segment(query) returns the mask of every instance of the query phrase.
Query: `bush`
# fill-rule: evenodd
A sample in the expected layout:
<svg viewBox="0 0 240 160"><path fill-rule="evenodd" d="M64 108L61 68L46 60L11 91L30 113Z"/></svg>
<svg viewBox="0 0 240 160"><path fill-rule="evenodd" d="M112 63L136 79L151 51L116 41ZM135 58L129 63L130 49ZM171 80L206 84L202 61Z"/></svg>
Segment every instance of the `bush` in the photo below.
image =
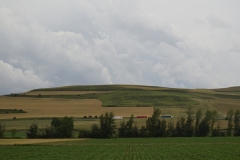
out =
<svg viewBox="0 0 240 160"><path fill-rule="evenodd" d="M13 119L16 119L16 117L13 117Z"/></svg>
<svg viewBox="0 0 240 160"><path fill-rule="evenodd" d="M14 136L15 138L15 136L17 132L17 130L16 129L12 129L11 132L12 139Z"/></svg>
<svg viewBox="0 0 240 160"><path fill-rule="evenodd" d="M95 116L95 118L98 118L98 116Z"/></svg>
<svg viewBox="0 0 240 160"><path fill-rule="evenodd" d="M82 117L85 119L88 117L86 116Z"/></svg>
<svg viewBox="0 0 240 160"><path fill-rule="evenodd" d="M89 114L88 118L92 118L91 114L90 116Z"/></svg>
<svg viewBox="0 0 240 160"><path fill-rule="evenodd" d="M3 138L4 136L5 129L5 125L1 123L0 124L0 138Z"/></svg>
<svg viewBox="0 0 240 160"><path fill-rule="evenodd" d="M73 123L73 118L71 117L65 117L62 119L60 119L55 117L52 119L51 126L52 127L47 127L44 131L44 133L42 133L41 137L46 138L71 138L72 136L74 124Z"/></svg>
<svg viewBox="0 0 240 160"><path fill-rule="evenodd" d="M27 138L36 138L40 136L37 134L38 130L38 125L36 124L32 124L30 127L28 132L27 133Z"/></svg>
<svg viewBox="0 0 240 160"><path fill-rule="evenodd" d="M90 131L83 129L81 130L79 130L78 138L90 138Z"/></svg>

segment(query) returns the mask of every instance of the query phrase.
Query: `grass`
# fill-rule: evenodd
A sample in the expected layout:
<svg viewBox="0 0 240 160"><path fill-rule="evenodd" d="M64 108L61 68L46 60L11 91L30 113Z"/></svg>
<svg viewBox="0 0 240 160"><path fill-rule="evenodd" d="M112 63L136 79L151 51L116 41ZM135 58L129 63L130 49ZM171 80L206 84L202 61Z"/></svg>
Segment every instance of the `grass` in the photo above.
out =
<svg viewBox="0 0 240 160"><path fill-rule="evenodd" d="M80 141L59 142L51 143L28 145L20 145L16 146L6 145L0 146L0 149L3 156L0 158L5 159L85 159L83 160L92 159L140 159L150 159L198 159L200 160L205 159L238 159L240 156L239 148L240 146L240 137L210 138L211 137L203 138L195 138L144 138L122 139L88 139Z"/></svg>

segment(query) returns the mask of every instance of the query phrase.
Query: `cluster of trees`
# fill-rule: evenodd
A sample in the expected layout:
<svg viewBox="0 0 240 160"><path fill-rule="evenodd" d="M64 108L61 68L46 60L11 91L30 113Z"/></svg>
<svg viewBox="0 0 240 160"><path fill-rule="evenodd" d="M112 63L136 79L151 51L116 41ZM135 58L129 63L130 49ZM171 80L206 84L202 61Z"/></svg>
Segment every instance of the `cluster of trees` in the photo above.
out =
<svg viewBox="0 0 240 160"><path fill-rule="evenodd" d="M91 130L84 130L84 129L79 131L79 133L78 137L81 138L111 138L115 135L116 131L115 129L116 127L114 118L113 120L114 115L112 111L111 113L106 112L105 114L101 114L99 117L100 121L100 128L98 125L94 124L91 126Z"/></svg>
<svg viewBox="0 0 240 160"><path fill-rule="evenodd" d="M192 108L188 108L186 112L187 116L186 118L181 118L177 120L176 124L172 121L168 121L168 122L164 119L160 119L161 111L158 109L155 110L152 116L148 118L146 122L146 126L143 126L140 128L135 124L133 114L128 121L122 121L119 128L116 128L115 122L113 118L114 116L113 112L100 115L100 126L94 124L91 126L91 130L80 130L78 138L105 138L118 137L122 138L126 137L188 137L197 136L201 137L208 136L231 136L233 130L235 136L240 136L240 111L238 110L236 111L230 110L227 115L228 124L227 133L220 130L220 122L218 114L216 110L208 110L203 114L201 110L199 110L194 114ZM213 127L217 124L217 127Z"/></svg>
<svg viewBox="0 0 240 160"><path fill-rule="evenodd" d="M39 132L38 125L36 124L32 124L29 128L28 132L27 133L27 138L71 138L73 135L73 130L74 126L73 121L73 117L65 117L61 119L59 118L54 117L52 120L51 124L50 126L45 128L40 131Z"/></svg>

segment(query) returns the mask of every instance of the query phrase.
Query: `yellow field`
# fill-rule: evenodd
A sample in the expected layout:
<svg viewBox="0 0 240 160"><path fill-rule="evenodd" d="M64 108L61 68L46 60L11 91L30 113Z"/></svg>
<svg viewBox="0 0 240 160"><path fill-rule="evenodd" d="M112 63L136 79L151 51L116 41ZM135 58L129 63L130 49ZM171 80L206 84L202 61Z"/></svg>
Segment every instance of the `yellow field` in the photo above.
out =
<svg viewBox="0 0 240 160"><path fill-rule="evenodd" d="M221 99L221 101L217 99L211 101L215 104L214 105L217 109L218 110L221 112L227 113L230 109L235 110L239 110L240 108L240 99L233 99L235 100L229 99L225 99L223 102Z"/></svg>
<svg viewBox="0 0 240 160"><path fill-rule="evenodd" d="M74 141L83 140L85 139L76 139L72 138L70 139L1 139L0 144L1 145L7 145L22 144L33 144L44 143L59 142Z"/></svg>
<svg viewBox="0 0 240 160"><path fill-rule="evenodd" d="M94 116L98 116L103 113L112 111L116 116L130 117L132 113L134 116L141 115L151 116L153 111L153 107L101 107L102 103L100 100L92 99L65 99L43 98L36 98L14 97L0 97L0 109L22 109L28 113L18 113L0 114L0 119L10 119L14 117L19 118L54 117L59 117L70 116L77 117L90 116L88 115Z"/></svg>
<svg viewBox="0 0 240 160"><path fill-rule="evenodd" d="M30 91L28 92L21 93L21 95L25 94L26 95L40 95L38 94L45 95L77 95L90 94L94 94L109 93L113 91Z"/></svg>

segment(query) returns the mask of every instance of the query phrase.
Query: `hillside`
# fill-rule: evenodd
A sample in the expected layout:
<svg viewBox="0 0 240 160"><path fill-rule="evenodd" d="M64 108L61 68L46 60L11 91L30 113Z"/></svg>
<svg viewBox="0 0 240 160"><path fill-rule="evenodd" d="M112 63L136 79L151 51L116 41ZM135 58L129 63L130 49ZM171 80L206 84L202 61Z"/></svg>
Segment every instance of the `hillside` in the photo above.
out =
<svg viewBox="0 0 240 160"><path fill-rule="evenodd" d="M211 110L216 109L223 118L227 111L231 109L235 110L240 108L240 87L236 87L216 89L181 89L160 87L152 86L130 85L92 85L88 86L68 86L53 88L47 88L37 89L27 92L16 95L6 95L9 99L5 101L11 101L12 98L26 98L22 101L34 103L31 101L42 100L40 101L46 100L50 102L56 102L52 104L57 105L57 101L68 101L67 105L71 105L71 103L78 104L79 102L79 108L81 108L81 102L77 100L98 100L102 103L96 102L103 108L107 108L116 109L116 107L121 110L120 106L121 107L127 107L126 109L122 108L122 112L130 113L124 115L131 115L129 108L130 106L133 110L140 106L139 110L147 107L152 108L150 107L159 108L163 114L170 114L176 117L183 116L185 113L187 107L193 106L195 110L201 108L203 111L209 109ZM150 114L149 109L146 114Z"/></svg>

